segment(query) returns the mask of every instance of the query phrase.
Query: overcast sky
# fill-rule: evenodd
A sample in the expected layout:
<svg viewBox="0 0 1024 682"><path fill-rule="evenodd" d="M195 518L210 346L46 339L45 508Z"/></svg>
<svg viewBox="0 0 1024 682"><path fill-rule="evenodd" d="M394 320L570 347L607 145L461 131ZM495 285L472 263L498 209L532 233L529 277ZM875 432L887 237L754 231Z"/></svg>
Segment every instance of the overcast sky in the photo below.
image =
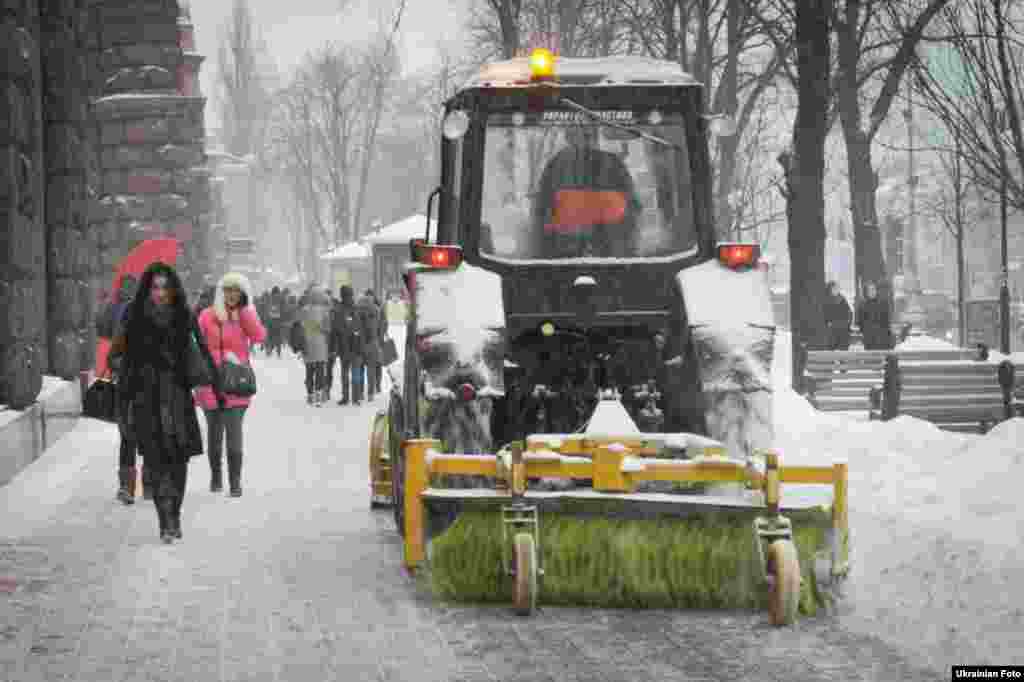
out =
<svg viewBox="0 0 1024 682"><path fill-rule="evenodd" d="M396 0L248 0L257 24L280 71L284 74L300 63L305 53L330 41L360 40L375 30L379 19L393 17ZM405 62L412 71L432 61L436 42L458 40L461 36L462 19L458 8L465 6L467 0L408 0L402 22L401 41ZM229 17L234 0L191 0L190 4L195 31L198 51L208 58L202 68L202 84L204 95L210 98L207 114L207 128L216 128L216 105L213 95L213 74L216 67L216 49L221 28ZM344 1L349 5L345 12L339 9Z"/></svg>

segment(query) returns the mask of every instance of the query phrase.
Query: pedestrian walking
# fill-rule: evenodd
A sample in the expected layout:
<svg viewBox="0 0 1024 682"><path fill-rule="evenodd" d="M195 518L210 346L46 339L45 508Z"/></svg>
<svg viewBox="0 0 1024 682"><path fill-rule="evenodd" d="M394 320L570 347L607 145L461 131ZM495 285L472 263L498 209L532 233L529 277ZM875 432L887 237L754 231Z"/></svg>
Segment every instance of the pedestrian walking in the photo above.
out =
<svg viewBox="0 0 1024 682"><path fill-rule="evenodd" d="M332 293L325 289L325 294L327 298L328 318L327 329L327 360L324 367L324 402L328 402L333 388L334 369L334 365L338 355L338 350L335 337L332 332L333 328L333 320L335 307L338 301L334 297Z"/></svg>
<svg viewBox="0 0 1024 682"><path fill-rule="evenodd" d="M116 336L124 331L123 322L137 288L137 280L128 274L122 277L120 289L114 292L111 302L106 306L97 321L97 335L112 342ZM118 486L117 499L127 506L135 503L134 486L138 472L137 467L138 446L133 434L120 429L118 476ZM118 375L118 395L123 404L124 395ZM108 364L104 378L111 379L114 374Z"/></svg>
<svg viewBox="0 0 1024 682"><path fill-rule="evenodd" d="M379 307L376 305L372 290L367 289L358 302L358 307L362 324L361 335L361 356L366 369L365 383L368 401L373 401L379 389L380 381L377 374L381 372L379 346L381 338L380 333L381 328ZM361 400L361 393L357 399Z"/></svg>
<svg viewBox="0 0 1024 682"><path fill-rule="evenodd" d="M218 286L214 304L200 315L198 325L218 369L226 362L244 365L251 364L251 347L266 340L266 330L249 298L250 285L245 275L230 273L222 277ZM241 477L243 460L243 420L252 397L222 393L215 385L197 388L196 397L206 416L208 443L207 449L211 475L210 491L217 492L223 491L223 450L226 439L229 493L233 497L240 497L242 493Z"/></svg>
<svg viewBox="0 0 1024 682"><path fill-rule="evenodd" d="M879 294L877 285L872 282L868 282L865 287L865 297L857 307L856 322L861 331L865 350L888 350L893 348L891 324L888 304Z"/></svg>
<svg viewBox="0 0 1024 682"><path fill-rule="evenodd" d="M377 353L375 373L375 392L379 395L382 391L383 367L383 353L381 347L384 340L390 333L389 324L386 307L382 305L376 293L369 289L368 291L377 309L378 324L376 334L376 349Z"/></svg>
<svg viewBox="0 0 1024 682"><path fill-rule="evenodd" d="M111 345L111 355L127 407L121 412L122 428L134 437L143 453L145 470L150 472L161 537L166 544L182 537L181 512L187 479L187 466L190 458L203 452L202 437L189 381L189 360L192 343L197 343L208 361L209 356L202 341L179 277L173 268L163 263L154 263L143 273L135 296Z"/></svg>
<svg viewBox="0 0 1024 682"><path fill-rule="evenodd" d="M305 297L307 303L301 308L300 315L304 337L306 377L307 403L319 407L325 400L325 368L327 360L330 317L327 297L323 290L314 286Z"/></svg>
<svg viewBox="0 0 1024 682"><path fill-rule="evenodd" d="M354 300L354 291L350 285L340 287L338 300L334 307L332 318L332 336L339 363L339 379L341 386L341 396L337 405L347 405L353 396L351 390L355 383L363 383L354 376L356 371L363 372L359 345L360 335L359 313Z"/></svg>
<svg viewBox="0 0 1024 682"><path fill-rule="evenodd" d="M827 288L827 297L824 308L825 317L828 333L830 350L849 350L851 338L851 324L853 315L849 304L840 291L837 282L830 281Z"/></svg>
<svg viewBox="0 0 1024 682"><path fill-rule="evenodd" d="M280 288L276 286L271 291L268 309L266 324L268 331L268 347L269 353L275 353L280 359L283 342L284 306L285 303Z"/></svg>

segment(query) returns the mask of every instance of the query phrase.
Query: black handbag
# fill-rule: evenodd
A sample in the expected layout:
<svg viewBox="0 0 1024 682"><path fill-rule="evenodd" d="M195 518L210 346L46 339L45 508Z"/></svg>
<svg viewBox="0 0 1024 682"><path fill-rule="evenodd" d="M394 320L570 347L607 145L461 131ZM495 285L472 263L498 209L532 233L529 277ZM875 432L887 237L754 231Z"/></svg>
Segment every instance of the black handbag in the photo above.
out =
<svg viewBox="0 0 1024 682"><path fill-rule="evenodd" d="M187 360L187 379L190 389L202 386L212 386L214 382L214 368L213 361L206 348L200 332L197 327L193 327L189 340L189 346Z"/></svg>
<svg viewBox="0 0 1024 682"><path fill-rule="evenodd" d="M83 398L83 415L87 417L110 423L118 423L120 402L117 385L112 381L105 379L97 379L87 390Z"/></svg>
<svg viewBox="0 0 1024 682"><path fill-rule="evenodd" d="M245 397L249 397L257 393L256 376L251 366L228 362L225 356L223 346L223 325L221 325L220 334L221 364L219 368L220 374L220 389L223 394Z"/></svg>
<svg viewBox="0 0 1024 682"><path fill-rule="evenodd" d="M391 337L384 337L380 343L380 361L382 366L387 366L398 360L398 354L395 342Z"/></svg>

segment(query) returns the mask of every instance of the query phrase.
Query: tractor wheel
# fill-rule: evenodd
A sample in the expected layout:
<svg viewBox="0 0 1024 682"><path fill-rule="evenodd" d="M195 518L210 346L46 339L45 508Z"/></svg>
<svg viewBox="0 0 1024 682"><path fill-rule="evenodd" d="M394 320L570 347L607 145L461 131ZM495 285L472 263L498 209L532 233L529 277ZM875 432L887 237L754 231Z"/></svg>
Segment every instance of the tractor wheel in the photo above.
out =
<svg viewBox="0 0 1024 682"><path fill-rule="evenodd" d="M794 543L790 540L776 540L768 546L767 571L773 578L769 592L769 615L771 623L776 626L790 625L796 620L800 597L801 577L798 554Z"/></svg>
<svg viewBox="0 0 1024 682"><path fill-rule="evenodd" d="M537 576L537 562L536 547L533 535L529 533L517 533L513 539L514 551L514 609L517 614L525 616L532 614L536 607L538 587Z"/></svg>
<svg viewBox="0 0 1024 682"><path fill-rule="evenodd" d="M392 507L397 533L404 538L404 460L400 441L392 445Z"/></svg>
<svg viewBox="0 0 1024 682"><path fill-rule="evenodd" d="M373 421L369 444L369 463L371 498L371 510L380 506L373 500L376 495L376 485L381 476L381 458L388 444L386 428L382 422L388 418L384 412L378 412Z"/></svg>

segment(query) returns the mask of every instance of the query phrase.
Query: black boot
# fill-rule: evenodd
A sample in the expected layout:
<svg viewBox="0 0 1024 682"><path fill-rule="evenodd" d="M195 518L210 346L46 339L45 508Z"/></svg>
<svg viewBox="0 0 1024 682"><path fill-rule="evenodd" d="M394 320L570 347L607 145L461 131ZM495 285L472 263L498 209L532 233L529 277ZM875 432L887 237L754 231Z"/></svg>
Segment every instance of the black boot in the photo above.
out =
<svg viewBox="0 0 1024 682"><path fill-rule="evenodd" d="M183 497L180 495L174 499L169 520L170 521L169 530L173 537L177 539L183 538L181 526L181 508Z"/></svg>
<svg viewBox="0 0 1024 682"><path fill-rule="evenodd" d="M133 505L135 500L133 488L135 483L136 471L135 467L123 467L118 470L119 483L119 487L117 495L117 499L125 505Z"/></svg>
<svg viewBox="0 0 1024 682"><path fill-rule="evenodd" d="M242 452L231 452L229 449L228 456L228 473L230 492L230 497L240 497L242 494L241 481Z"/></svg>
<svg viewBox="0 0 1024 682"><path fill-rule="evenodd" d="M173 529L173 522L171 518L173 505L169 501L167 497L162 497L155 500L155 506L157 510L160 530L160 539L166 544L172 543L174 539Z"/></svg>

